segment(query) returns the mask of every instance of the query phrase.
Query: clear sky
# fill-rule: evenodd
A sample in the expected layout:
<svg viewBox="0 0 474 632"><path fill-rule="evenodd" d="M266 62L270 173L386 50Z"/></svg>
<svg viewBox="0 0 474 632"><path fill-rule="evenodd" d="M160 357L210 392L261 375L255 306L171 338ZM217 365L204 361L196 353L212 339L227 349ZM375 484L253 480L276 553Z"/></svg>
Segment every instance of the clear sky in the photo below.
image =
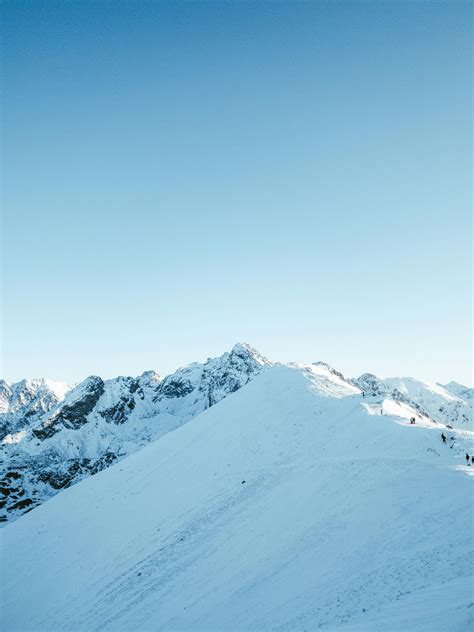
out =
<svg viewBox="0 0 474 632"><path fill-rule="evenodd" d="M220 354L238 341L246 341L274 360L326 361L352 376L365 371L471 384L471 51L471 6L469 2L175 2L3 1L3 376L10 380L39 376L76 382L88 375L138 374L150 367L164 374L183 364Z"/></svg>

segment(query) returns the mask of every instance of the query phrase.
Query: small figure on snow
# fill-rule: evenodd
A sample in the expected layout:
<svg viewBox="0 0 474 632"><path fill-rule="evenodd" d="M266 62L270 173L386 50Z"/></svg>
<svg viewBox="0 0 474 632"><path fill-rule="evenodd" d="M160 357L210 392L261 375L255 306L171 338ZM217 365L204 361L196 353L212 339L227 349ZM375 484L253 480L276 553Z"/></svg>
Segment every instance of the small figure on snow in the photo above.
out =
<svg viewBox="0 0 474 632"><path fill-rule="evenodd" d="M469 454L467 452L465 457L468 464L469 464L470 458L471 458Z"/></svg>
<svg viewBox="0 0 474 632"><path fill-rule="evenodd" d="M365 398L365 393L366 392L362 391L362 397Z"/></svg>
<svg viewBox="0 0 474 632"><path fill-rule="evenodd" d="M445 443L447 442L447 438L445 434L443 433L441 434L442 442Z"/></svg>
<svg viewBox="0 0 474 632"><path fill-rule="evenodd" d="M416 421L415 417L411 417L410 419L410 423L411 425L415 425Z"/></svg>
<svg viewBox="0 0 474 632"><path fill-rule="evenodd" d="M474 465L474 455L472 456L471 457L471 461Z"/></svg>

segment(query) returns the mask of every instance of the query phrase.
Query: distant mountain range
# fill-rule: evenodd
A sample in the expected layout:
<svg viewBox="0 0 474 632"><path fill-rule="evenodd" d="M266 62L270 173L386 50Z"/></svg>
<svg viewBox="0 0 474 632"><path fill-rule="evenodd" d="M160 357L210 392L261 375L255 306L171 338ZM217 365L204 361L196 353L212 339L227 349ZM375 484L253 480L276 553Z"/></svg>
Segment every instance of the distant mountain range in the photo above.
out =
<svg viewBox="0 0 474 632"><path fill-rule="evenodd" d="M124 458L186 423L244 386L258 374L281 365L267 359L247 344L236 344L231 351L202 363L193 363L164 378L150 370L137 377L118 377L107 381L93 375L76 385L55 382L45 379L24 380L13 385L0 380L0 431L2 467L0 483L0 522L9 521L34 508L62 490ZM321 362L312 365L288 364L307 373L319 375L320 384L326 384L326 395L338 397L341 393L359 396L365 395L367 403L376 414L384 412L402 417L413 416L420 421L459 429L472 430L472 389L454 382L444 385L427 383L411 378L380 379L368 372L355 379L348 379L340 372Z"/></svg>

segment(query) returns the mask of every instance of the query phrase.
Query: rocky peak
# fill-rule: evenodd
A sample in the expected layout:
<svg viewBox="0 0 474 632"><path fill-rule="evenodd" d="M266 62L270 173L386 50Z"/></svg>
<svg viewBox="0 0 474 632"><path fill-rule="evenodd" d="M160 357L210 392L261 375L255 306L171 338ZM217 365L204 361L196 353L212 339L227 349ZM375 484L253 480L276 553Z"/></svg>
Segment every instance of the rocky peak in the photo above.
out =
<svg viewBox="0 0 474 632"><path fill-rule="evenodd" d="M141 384L146 385L155 385L159 383L162 379L160 375L153 370L149 370L144 372L140 375L138 379Z"/></svg>
<svg viewBox="0 0 474 632"><path fill-rule="evenodd" d="M46 439L51 437L62 428L71 429L76 429L84 425L87 421L87 417L91 412L104 391L104 382L99 376L90 376L69 392L64 401L53 414L44 421L39 428L33 429L33 434L39 439Z"/></svg>
<svg viewBox="0 0 474 632"><path fill-rule="evenodd" d="M236 343L231 350L229 354L229 358L239 358L244 361L252 364L261 366L266 365L270 365L271 363L268 359L258 352L257 350L247 343Z"/></svg>
<svg viewBox="0 0 474 632"><path fill-rule="evenodd" d="M372 396L382 395L386 394L389 390L382 380L375 375L370 373L365 373L356 378L351 381L355 385L368 395L374 395Z"/></svg>
<svg viewBox="0 0 474 632"><path fill-rule="evenodd" d="M0 411L1 415L0 430L2 439L8 434L16 432L40 419L47 413L55 408L64 398L66 394L71 388L68 384L42 379L26 379L10 385L4 380L0 380Z"/></svg>

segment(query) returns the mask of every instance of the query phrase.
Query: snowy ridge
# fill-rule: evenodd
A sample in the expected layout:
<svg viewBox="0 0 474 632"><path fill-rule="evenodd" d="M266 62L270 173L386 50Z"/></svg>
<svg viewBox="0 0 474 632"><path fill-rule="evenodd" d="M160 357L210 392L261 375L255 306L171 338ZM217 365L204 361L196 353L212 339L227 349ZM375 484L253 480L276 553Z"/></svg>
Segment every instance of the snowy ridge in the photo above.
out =
<svg viewBox="0 0 474 632"><path fill-rule="evenodd" d="M118 377L109 381L93 375L74 387L45 380L28 380L12 385L0 381L0 403L4 412L0 415L1 443L0 450L4 467L0 475L0 521L5 522L18 517L64 489L120 460L182 425L244 386L260 372L274 365L249 345L239 343L222 356L186 366L163 378L152 370L137 377ZM408 378L381 379L368 373L351 380L323 361L310 364L289 364L305 375L315 394L332 399L364 394L367 413L396 415L405 420L415 418L418 424L439 425L468 430L473 430L472 399L466 398L472 390L452 382L445 387Z"/></svg>
<svg viewBox="0 0 474 632"><path fill-rule="evenodd" d="M473 402L468 393L473 390L459 385L457 394L441 385L427 382L408 377L402 378L389 378L381 379L370 373L366 373L351 381L368 395L384 398L387 397L395 401L406 404L412 407L420 418L430 419L435 422L462 429L474 430L473 415ZM458 393L465 393L464 398Z"/></svg>
<svg viewBox="0 0 474 632"><path fill-rule="evenodd" d="M445 390L462 399L472 402L474 395L474 388L469 388L455 381L452 381L445 385L438 384L438 386L442 386L444 390Z"/></svg>
<svg viewBox="0 0 474 632"><path fill-rule="evenodd" d="M63 492L1 531L5 570L2 595L3 627L11 632L28 630L129 632L133 628L149 632L190 632L214 630L233 632L272 631L374 632L385 629L395 632L461 632L471 628L474 621L472 602L473 534L469 501L474 481L474 466L467 465L465 451L472 453L472 432L447 429L430 420L412 426L406 417L379 411L377 398L335 376L336 396L330 394L331 370L320 365L293 367L273 365L258 374L245 386L145 448ZM384 396L386 406L411 407ZM441 441L442 430L448 434L448 443Z"/></svg>
<svg viewBox="0 0 474 632"><path fill-rule="evenodd" d="M337 371L326 363L320 361L309 365L294 363L290 363L288 366L299 369L304 373L312 385L314 392L321 396L341 398L350 395L360 394L362 391L349 380L345 378L341 372Z"/></svg>

